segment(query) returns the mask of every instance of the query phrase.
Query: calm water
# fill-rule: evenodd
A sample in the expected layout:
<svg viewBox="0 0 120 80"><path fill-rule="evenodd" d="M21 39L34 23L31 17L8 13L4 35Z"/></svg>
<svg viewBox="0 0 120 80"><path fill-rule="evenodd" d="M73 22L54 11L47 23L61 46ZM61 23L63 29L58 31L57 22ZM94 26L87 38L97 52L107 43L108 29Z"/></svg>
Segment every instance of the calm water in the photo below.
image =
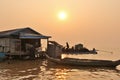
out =
<svg viewBox="0 0 120 80"><path fill-rule="evenodd" d="M77 67L63 66L55 64L46 60L29 60L23 61L17 60L10 60L12 61L7 61L0 63L0 80L120 80L120 65L115 68L100 68L84 67ZM120 54L118 52L110 53L105 53L101 52L96 55L88 54L90 55L63 55L63 57L68 57L81 58L104 59L115 60L120 59Z"/></svg>

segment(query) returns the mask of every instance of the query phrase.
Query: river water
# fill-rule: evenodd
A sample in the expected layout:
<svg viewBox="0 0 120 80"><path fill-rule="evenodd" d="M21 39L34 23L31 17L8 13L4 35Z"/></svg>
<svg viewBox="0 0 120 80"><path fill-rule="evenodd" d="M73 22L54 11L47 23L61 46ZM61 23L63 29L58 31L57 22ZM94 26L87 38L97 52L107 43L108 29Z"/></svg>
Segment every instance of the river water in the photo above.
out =
<svg viewBox="0 0 120 80"><path fill-rule="evenodd" d="M120 65L115 68L101 68L83 67L75 67L59 65L51 62L47 60L44 60L41 59L37 60L24 60L26 61L18 60L11 60L3 62L0 63L0 80L120 80ZM101 52L96 55L91 54L81 55L66 55L64 54L61 56L66 57L82 58L97 59L103 59L116 60L120 59L120 53L117 52L113 53L109 53Z"/></svg>

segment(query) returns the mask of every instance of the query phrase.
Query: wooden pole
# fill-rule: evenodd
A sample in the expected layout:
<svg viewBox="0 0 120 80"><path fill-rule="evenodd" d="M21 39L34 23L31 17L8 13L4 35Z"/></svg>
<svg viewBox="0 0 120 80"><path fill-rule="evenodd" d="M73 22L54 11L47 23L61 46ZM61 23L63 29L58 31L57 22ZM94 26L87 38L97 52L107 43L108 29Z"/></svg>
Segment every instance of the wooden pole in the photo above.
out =
<svg viewBox="0 0 120 80"><path fill-rule="evenodd" d="M21 38L20 40L20 51L19 55L20 53L20 59L21 57L21 52L22 54L21 47Z"/></svg>
<svg viewBox="0 0 120 80"><path fill-rule="evenodd" d="M48 54L48 48L49 42L49 38L47 38L47 47L46 51Z"/></svg>

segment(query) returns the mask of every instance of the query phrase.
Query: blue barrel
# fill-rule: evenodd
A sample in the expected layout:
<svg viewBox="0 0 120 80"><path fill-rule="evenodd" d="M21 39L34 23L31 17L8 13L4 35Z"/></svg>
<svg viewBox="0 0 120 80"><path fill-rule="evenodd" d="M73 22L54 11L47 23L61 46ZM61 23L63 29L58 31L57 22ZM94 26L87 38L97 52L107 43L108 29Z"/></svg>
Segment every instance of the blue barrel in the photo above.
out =
<svg viewBox="0 0 120 80"><path fill-rule="evenodd" d="M6 59L4 58L6 57L5 53L0 52L0 60Z"/></svg>

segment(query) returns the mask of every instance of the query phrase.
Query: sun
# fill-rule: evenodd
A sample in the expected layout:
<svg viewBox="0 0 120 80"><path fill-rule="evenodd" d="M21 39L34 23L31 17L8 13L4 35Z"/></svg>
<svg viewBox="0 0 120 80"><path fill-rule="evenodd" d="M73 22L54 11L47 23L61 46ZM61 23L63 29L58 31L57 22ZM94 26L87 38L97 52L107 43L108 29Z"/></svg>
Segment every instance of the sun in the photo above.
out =
<svg viewBox="0 0 120 80"><path fill-rule="evenodd" d="M65 20L67 18L67 14L66 13L62 11L63 12L59 12L58 17L60 20Z"/></svg>

